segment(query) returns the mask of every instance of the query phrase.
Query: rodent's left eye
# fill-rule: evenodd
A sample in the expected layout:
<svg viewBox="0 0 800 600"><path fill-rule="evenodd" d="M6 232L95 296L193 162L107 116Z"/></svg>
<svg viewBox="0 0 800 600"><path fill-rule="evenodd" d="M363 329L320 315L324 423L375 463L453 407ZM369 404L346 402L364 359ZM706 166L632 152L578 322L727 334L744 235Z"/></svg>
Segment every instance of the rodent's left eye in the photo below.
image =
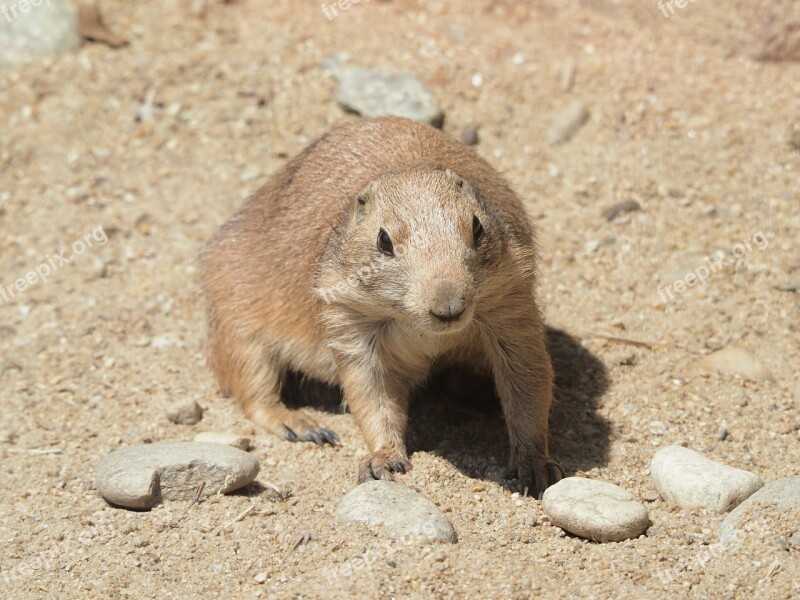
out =
<svg viewBox="0 0 800 600"><path fill-rule="evenodd" d="M377 240L377 248L383 253L389 256L394 256L394 250L392 241L389 235L384 229L380 229Z"/></svg>
<svg viewBox="0 0 800 600"><path fill-rule="evenodd" d="M473 237L476 244L483 236L484 234L484 229L482 224L478 217L474 215L473 220Z"/></svg>

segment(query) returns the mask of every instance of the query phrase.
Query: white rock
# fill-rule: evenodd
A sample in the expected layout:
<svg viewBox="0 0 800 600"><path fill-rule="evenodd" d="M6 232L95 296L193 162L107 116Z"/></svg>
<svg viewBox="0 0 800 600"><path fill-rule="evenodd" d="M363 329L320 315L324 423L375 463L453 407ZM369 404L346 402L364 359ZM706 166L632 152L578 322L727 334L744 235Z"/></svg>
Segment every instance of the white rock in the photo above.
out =
<svg viewBox="0 0 800 600"><path fill-rule="evenodd" d="M259 464L256 458L245 452L221 444L185 442L181 443L163 443L128 447L114 452L103 460L96 471L95 484L100 493L110 504L137 509L148 509L164 500L190 500L196 496L199 486L203 483L202 496L230 492L249 484L254 480L259 470Z"/></svg>
<svg viewBox="0 0 800 600"><path fill-rule="evenodd" d="M458 540L455 531L450 521L438 507L427 499L400 483L388 481L368 481L349 491L340 502L336 515L342 521L372 525L382 525L388 537L416 542L431 542L436 541L454 543Z"/></svg>
<svg viewBox="0 0 800 600"><path fill-rule="evenodd" d="M724 519L720 529L720 542L726 544L736 541L741 541L752 535L763 537L782 537L789 538L796 533L800 533L800 477L787 477L773 482L762 488L743 502ZM776 518L778 512L783 519ZM782 525L787 531L781 531Z"/></svg>
<svg viewBox="0 0 800 600"><path fill-rule="evenodd" d="M203 413L202 407L195 401L189 401L173 406L167 413L167 419L176 424L189 425L193 425L197 423L202 419Z"/></svg>
<svg viewBox="0 0 800 600"><path fill-rule="evenodd" d="M247 437L231 433L203 432L196 435L193 441L196 442L215 443L227 445L245 451L249 450L251 446L251 440Z"/></svg>
<svg viewBox="0 0 800 600"><path fill-rule="evenodd" d="M771 379L771 374L760 362L756 357L746 350L735 347L726 347L703 358L698 364L698 368L704 373L716 372L733 375L737 374L747 379L758 381Z"/></svg>
<svg viewBox="0 0 800 600"><path fill-rule="evenodd" d="M547 134L548 143L552 146L556 146L565 142L572 138L579 129L588 121L590 114L588 109L584 103L580 101L574 101L555 116L551 124Z"/></svg>
<svg viewBox="0 0 800 600"><path fill-rule="evenodd" d="M611 483L578 477L569 477L562 480L547 489L544 493L542 501L544 511L552 524L578 536L600 542L617 542L636 537L643 533L649 524L648 511L641 503L637 502L629 492Z"/></svg>
<svg viewBox="0 0 800 600"><path fill-rule="evenodd" d="M651 475L657 489L664 500L675 504L684 509L703 508L713 514L724 514L734 508L764 485L762 479L754 473L735 468L710 460L701 454L679 446L669 446L658 450L651 462Z"/></svg>
<svg viewBox="0 0 800 600"><path fill-rule="evenodd" d="M76 50L80 44L80 36L78 32L78 13L73 3L68 0L42 0L35 6L28 1L27 8L23 13L23 2L8 1L0 3L5 12L0 14L0 66L26 62L37 56L66 53Z"/></svg>

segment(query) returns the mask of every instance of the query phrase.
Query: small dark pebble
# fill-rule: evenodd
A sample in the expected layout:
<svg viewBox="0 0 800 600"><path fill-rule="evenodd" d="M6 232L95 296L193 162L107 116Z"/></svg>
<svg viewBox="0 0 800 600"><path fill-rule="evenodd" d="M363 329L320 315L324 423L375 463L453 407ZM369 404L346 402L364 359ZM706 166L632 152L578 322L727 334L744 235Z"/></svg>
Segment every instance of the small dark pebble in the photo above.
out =
<svg viewBox="0 0 800 600"><path fill-rule="evenodd" d="M728 428L722 427L718 433L718 440L723 441L727 439L729 434L729 433L727 429Z"/></svg>
<svg viewBox="0 0 800 600"><path fill-rule="evenodd" d="M469 128L464 130L461 136L462 142L466 144L471 146L475 145L479 143L479 135L477 129L473 128Z"/></svg>
<svg viewBox="0 0 800 600"><path fill-rule="evenodd" d="M800 288L800 281L796 282L789 282L778 284L773 286L773 288L779 291L788 292L797 292Z"/></svg>
<svg viewBox="0 0 800 600"><path fill-rule="evenodd" d="M629 200L615 204L604 210L602 214L605 219L609 221L613 221L618 216L625 213L641 210L639 203L633 200Z"/></svg>

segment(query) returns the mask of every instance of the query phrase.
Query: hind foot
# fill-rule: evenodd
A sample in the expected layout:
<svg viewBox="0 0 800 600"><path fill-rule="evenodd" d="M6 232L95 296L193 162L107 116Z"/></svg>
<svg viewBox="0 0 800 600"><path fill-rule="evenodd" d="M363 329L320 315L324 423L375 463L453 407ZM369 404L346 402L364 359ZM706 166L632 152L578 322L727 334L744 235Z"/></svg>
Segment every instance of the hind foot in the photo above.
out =
<svg viewBox="0 0 800 600"><path fill-rule="evenodd" d="M264 426L273 433L288 441L295 442L311 442L321 445L328 444L334 446L342 445L338 435L332 430L322 427L318 422L303 411L276 407L271 409L262 408L251 418L257 423Z"/></svg>

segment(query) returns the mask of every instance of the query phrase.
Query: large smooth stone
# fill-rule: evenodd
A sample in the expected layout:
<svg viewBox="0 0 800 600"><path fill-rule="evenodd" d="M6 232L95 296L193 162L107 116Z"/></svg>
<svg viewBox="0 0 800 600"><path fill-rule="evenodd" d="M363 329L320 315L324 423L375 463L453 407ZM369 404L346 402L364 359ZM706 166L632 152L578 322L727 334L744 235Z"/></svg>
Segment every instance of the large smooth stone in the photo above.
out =
<svg viewBox="0 0 800 600"><path fill-rule="evenodd" d="M427 499L400 483L388 481L369 481L358 486L347 493L341 501L335 515L343 521L371 525L382 525L390 538L426 542L435 541L453 543L457 541L456 533L450 521L438 507Z"/></svg>
<svg viewBox="0 0 800 600"><path fill-rule="evenodd" d="M256 458L245 452L222 444L183 442L179 443L162 443L128 447L114 452L105 458L97 468L95 480L97 488L108 503L134 509L149 509L164 500L189 500L195 497L200 485L204 483L202 496L230 492L247 485L254 480L259 470L259 464Z"/></svg>
<svg viewBox="0 0 800 600"><path fill-rule="evenodd" d="M358 67L341 64L336 58L325 60L322 66L330 71L339 83L337 100L345 108L366 117L400 116L439 127L443 124L444 115L434 95L424 83L409 73Z"/></svg>
<svg viewBox="0 0 800 600"><path fill-rule="evenodd" d="M27 0L22 6L28 9L23 12L18 0L7 0L4 2L0 1L0 9L6 9L0 13L0 67L24 62L36 56L56 54L72 51L78 48L80 41L78 30L78 12L69 0L40 0L35 7L31 0Z"/></svg>
<svg viewBox="0 0 800 600"><path fill-rule="evenodd" d="M680 446L669 446L658 450L651 462L651 476L659 493L663 499L685 509L703 508L713 514L723 514L730 511L754 493L764 485L763 480L754 473L731 467L711 460L699 453Z"/></svg>
<svg viewBox="0 0 800 600"><path fill-rule="evenodd" d="M773 482L760 489L741 504L724 519L720 529L720 542L726 544L736 541L742 541L750 535L782 537L790 538L794 534L800 533L800 477L787 477Z"/></svg>
<svg viewBox="0 0 800 600"><path fill-rule="evenodd" d="M552 524L580 537L600 542L617 542L637 537L645 531L649 522L648 511L629 492L611 483L579 477L569 477L562 480L547 489L542 497L543 509Z"/></svg>

